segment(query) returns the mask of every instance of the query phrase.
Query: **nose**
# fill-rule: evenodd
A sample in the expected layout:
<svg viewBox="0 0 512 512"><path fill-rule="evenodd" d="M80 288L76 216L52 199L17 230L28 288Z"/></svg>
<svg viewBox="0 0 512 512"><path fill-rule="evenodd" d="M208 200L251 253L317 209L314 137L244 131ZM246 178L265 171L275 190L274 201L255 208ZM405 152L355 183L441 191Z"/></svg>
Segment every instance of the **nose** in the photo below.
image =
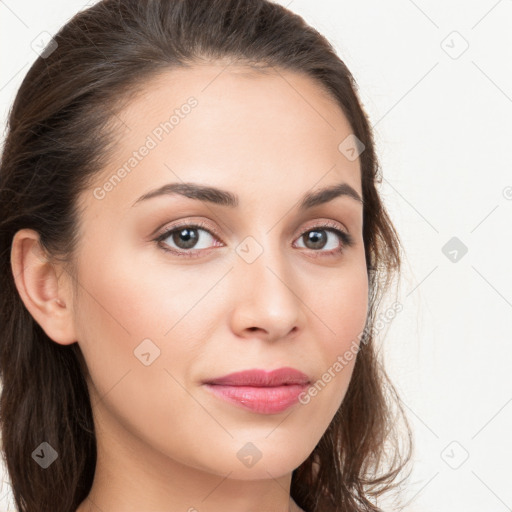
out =
<svg viewBox="0 0 512 512"><path fill-rule="evenodd" d="M234 333L241 337L258 337L270 341L282 339L296 334L302 328L305 318L304 303L300 296L296 279L294 279L293 270L287 262L285 256L279 248L272 251L267 247L258 258L250 263L241 257L237 259L234 270L231 274L231 279L235 290L233 294L233 306L231 320L231 327Z"/></svg>

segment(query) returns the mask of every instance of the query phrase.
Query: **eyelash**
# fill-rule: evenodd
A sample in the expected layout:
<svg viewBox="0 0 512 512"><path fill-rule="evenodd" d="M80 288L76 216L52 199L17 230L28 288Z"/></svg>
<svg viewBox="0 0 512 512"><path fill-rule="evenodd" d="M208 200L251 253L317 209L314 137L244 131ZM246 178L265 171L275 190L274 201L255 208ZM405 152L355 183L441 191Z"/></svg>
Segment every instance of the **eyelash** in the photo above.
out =
<svg viewBox="0 0 512 512"><path fill-rule="evenodd" d="M212 236L216 238L220 238L218 234L201 222L195 223L183 223L175 225L158 235L153 241L166 252L171 253L180 257L193 258L201 256L201 252L208 249L196 249L182 250L170 249L162 244L164 240L180 229L185 228L199 228L207 232ZM316 250L311 250L312 252L321 253L314 256L317 257L322 254L327 257L331 257L337 256L343 252L347 248L353 246L354 242L353 237L348 233L339 229L335 223L327 223L311 227L302 232L298 238L299 238L312 231L320 231L324 230L336 234L342 241L341 247L328 251Z"/></svg>

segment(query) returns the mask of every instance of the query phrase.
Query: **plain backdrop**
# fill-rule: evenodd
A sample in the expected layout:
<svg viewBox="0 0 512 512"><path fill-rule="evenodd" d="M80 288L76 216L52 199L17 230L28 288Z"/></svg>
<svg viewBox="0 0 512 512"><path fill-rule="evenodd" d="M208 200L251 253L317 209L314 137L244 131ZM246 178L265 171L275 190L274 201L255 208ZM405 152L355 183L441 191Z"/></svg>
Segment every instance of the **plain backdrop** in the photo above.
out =
<svg viewBox="0 0 512 512"><path fill-rule="evenodd" d="M512 1L370 0L281 0L282 4L301 15L330 40L357 80L359 92L374 129L383 175L380 191L400 235L406 256L399 295L403 308L386 331L382 347L388 371L402 397L415 435L414 470L404 490L406 512L471 512L512 510L512 382L510 367L512 360L512 155ZM0 117L3 127L17 88L37 55L33 47L43 33L54 34L72 15L85 7L82 0L54 0L48 2L0 0ZM14 510L7 476L1 467L0 511Z"/></svg>

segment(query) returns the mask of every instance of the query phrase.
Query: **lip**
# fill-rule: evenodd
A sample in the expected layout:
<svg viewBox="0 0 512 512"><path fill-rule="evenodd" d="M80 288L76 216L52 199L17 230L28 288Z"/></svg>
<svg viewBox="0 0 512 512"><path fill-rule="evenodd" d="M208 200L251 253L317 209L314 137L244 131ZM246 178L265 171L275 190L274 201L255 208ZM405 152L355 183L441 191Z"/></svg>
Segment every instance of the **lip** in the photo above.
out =
<svg viewBox="0 0 512 512"><path fill-rule="evenodd" d="M293 368L285 367L273 371L257 370L251 370L232 373L228 375L203 382L204 387L216 396L233 404L260 414L274 414L284 411L296 403L300 394L307 389L310 380L307 375Z"/></svg>
<svg viewBox="0 0 512 512"><path fill-rule="evenodd" d="M303 385L310 383L309 377L304 373L296 369L289 367L284 367L271 371L255 369L231 373L222 377L211 379L204 381L205 384L210 384L232 386L272 387L286 385L290 385L294 384Z"/></svg>

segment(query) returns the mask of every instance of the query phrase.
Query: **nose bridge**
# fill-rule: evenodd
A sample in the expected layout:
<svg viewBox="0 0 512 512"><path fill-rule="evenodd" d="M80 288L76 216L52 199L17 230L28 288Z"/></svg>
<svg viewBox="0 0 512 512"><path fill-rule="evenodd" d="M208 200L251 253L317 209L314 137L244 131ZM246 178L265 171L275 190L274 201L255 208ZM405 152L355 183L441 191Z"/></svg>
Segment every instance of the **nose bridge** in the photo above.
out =
<svg viewBox="0 0 512 512"><path fill-rule="evenodd" d="M257 239L251 236L246 237L237 248L236 271L236 281L240 287L238 294L237 308L239 313L243 312L242 316L254 324L246 327L258 327L270 331L279 331L279 336L283 336L298 323L301 310L301 302L293 285L293 277L291 267L287 260L288 256L281 248L278 240L274 240L270 235L261 235Z"/></svg>

